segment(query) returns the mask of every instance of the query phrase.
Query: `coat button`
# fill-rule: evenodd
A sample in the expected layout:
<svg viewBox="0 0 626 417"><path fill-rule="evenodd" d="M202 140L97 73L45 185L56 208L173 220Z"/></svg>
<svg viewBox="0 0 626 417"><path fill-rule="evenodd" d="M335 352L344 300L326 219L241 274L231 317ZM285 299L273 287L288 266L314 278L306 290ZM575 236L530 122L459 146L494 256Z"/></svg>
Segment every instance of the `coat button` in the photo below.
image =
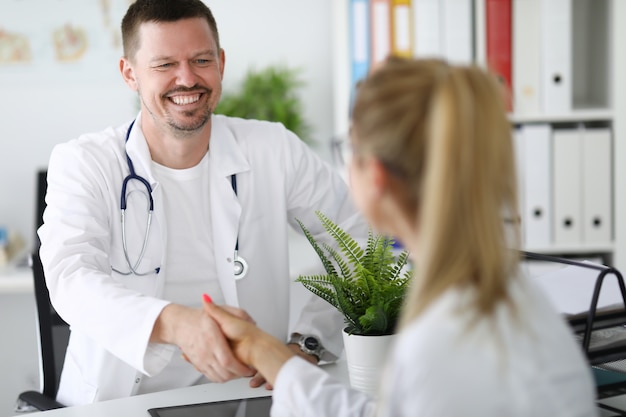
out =
<svg viewBox="0 0 626 417"><path fill-rule="evenodd" d="M135 383L137 384L141 382L141 378L137 377L139 378L136 378Z"/></svg>
<svg viewBox="0 0 626 417"><path fill-rule="evenodd" d="M228 257L227 260L228 263L231 263L232 262L232 258Z"/></svg>

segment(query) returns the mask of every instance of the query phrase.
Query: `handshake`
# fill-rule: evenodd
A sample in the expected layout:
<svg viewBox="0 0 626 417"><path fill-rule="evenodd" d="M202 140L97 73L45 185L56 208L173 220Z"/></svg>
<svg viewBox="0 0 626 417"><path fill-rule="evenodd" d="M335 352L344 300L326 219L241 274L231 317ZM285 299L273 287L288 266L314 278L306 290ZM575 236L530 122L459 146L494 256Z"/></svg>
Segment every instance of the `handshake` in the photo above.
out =
<svg viewBox="0 0 626 417"><path fill-rule="evenodd" d="M288 345L258 328L246 311L235 307L214 305L209 295L203 294L203 309L195 309L175 304L166 306L157 320L151 342L175 344L180 348L184 359L190 363L201 373L214 382L222 382L241 377L251 377L250 387L258 387L264 384L267 389L272 389L276 377L283 364L293 356L298 355L315 364L318 360L316 356L305 354L296 343Z"/></svg>

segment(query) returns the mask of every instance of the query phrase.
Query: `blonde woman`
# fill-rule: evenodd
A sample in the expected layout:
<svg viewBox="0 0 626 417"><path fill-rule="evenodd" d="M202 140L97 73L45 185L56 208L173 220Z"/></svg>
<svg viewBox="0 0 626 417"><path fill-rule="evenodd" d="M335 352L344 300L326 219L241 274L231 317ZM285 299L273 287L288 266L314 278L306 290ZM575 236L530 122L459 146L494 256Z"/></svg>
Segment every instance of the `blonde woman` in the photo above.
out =
<svg viewBox="0 0 626 417"><path fill-rule="evenodd" d="M272 413L276 416L475 416L479 417L502 416L596 416L594 385L590 369L568 326L539 291L518 272L518 232L516 190L515 166L508 122L498 82L480 68L451 66L439 61L393 59L379 68L362 83L354 106L351 139L353 154L350 164L351 191L356 204L376 230L396 237L413 253L414 280L377 401L334 380L318 368L297 357L279 341L207 301L204 309L217 320L239 358L263 374L274 387Z"/></svg>

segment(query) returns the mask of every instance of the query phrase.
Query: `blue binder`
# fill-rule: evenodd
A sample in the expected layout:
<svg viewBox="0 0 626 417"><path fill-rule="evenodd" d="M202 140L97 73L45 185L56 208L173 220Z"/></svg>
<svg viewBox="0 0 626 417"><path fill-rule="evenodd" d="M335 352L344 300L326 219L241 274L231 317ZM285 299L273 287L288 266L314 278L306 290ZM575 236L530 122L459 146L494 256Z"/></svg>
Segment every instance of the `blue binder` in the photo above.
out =
<svg viewBox="0 0 626 417"><path fill-rule="evenodd" d="M369 70L370 62L371 39L370 38L370 7L369 0L350 0L349 5L350 48L351 72L350 114L352 107L357 83L366 76Z"/></svg>

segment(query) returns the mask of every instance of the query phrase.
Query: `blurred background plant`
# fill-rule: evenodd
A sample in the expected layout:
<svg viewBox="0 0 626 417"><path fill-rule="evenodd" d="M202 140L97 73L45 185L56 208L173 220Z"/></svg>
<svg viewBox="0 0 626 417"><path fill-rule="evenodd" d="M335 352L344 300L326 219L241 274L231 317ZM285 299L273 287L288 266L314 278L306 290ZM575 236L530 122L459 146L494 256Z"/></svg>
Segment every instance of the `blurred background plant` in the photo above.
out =
<svg viewBox="0 0 626 417"><path fill-rule="evenodd" d="M305 119L302 103L297 93L304 84L300 76L301 70L279 65L274 65L258 70L249 70L237 91L224 92L220 101L215 110L215 114L221 114L249 119L255 119L280 122L309 145L314 145L314 141L311 136L312 132L311 124Z"/></svg>

